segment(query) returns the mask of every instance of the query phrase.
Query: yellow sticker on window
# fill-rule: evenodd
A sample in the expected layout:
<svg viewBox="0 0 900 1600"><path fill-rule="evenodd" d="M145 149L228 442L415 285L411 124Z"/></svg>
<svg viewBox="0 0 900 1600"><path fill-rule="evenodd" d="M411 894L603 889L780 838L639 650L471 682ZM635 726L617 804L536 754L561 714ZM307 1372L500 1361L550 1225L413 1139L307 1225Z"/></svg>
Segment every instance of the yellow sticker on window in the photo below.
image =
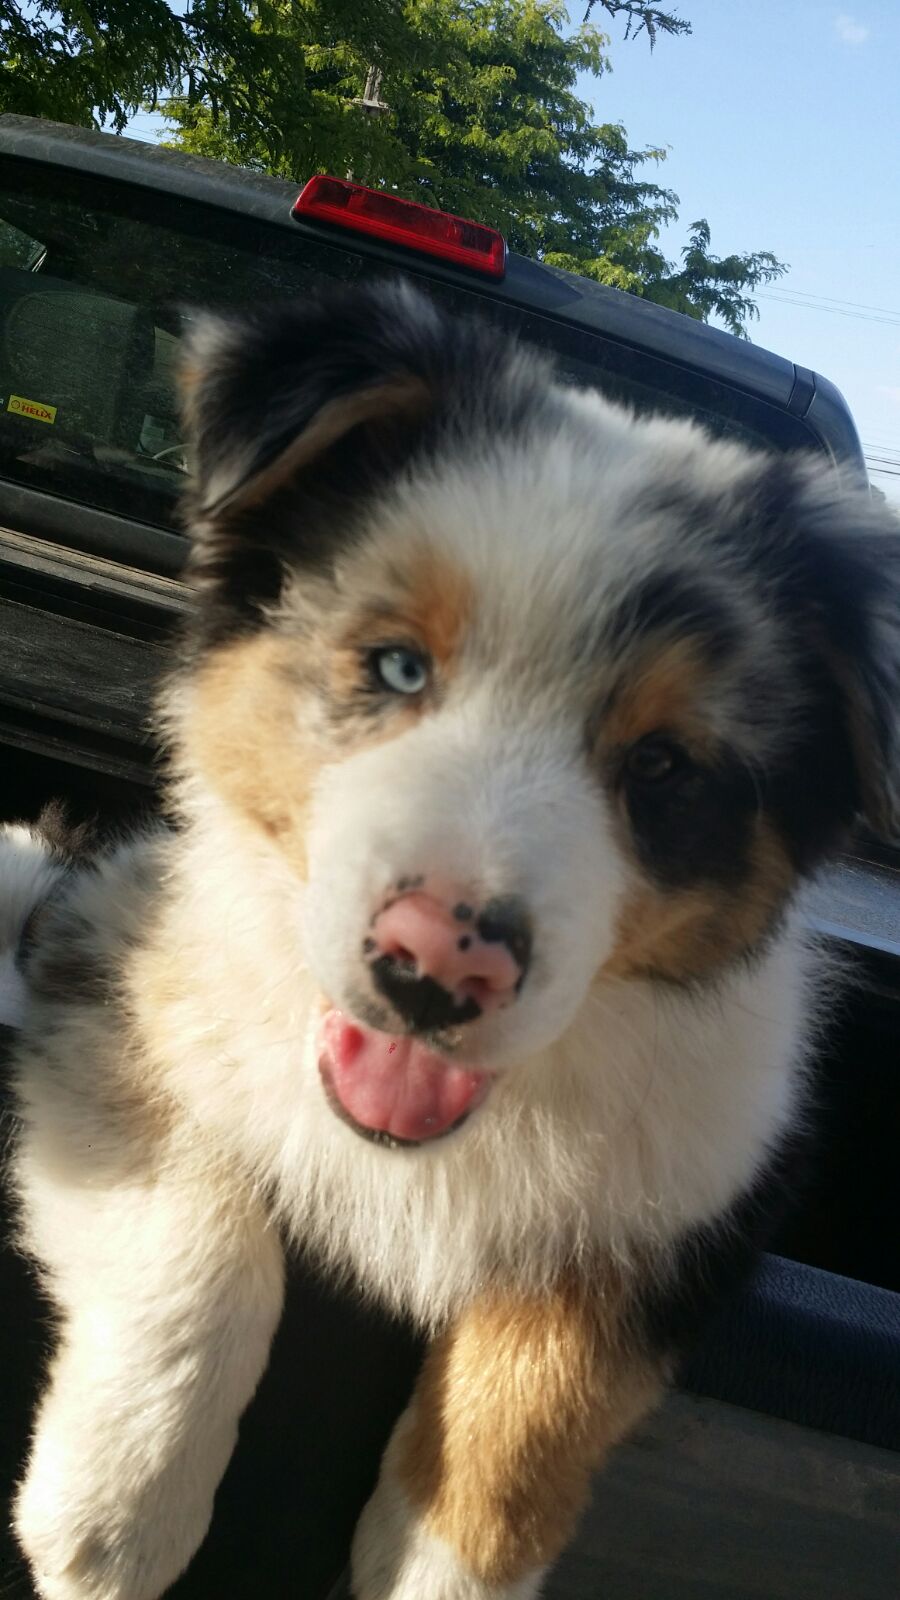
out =
<svg viewBox="0 0 900 1600"><path fill-rule="evenodd" d="M8 400L7 409L11 413L29 417L33 419L52 424L56 421L57 407L38 402L16 395L11 395Z"/></svg>

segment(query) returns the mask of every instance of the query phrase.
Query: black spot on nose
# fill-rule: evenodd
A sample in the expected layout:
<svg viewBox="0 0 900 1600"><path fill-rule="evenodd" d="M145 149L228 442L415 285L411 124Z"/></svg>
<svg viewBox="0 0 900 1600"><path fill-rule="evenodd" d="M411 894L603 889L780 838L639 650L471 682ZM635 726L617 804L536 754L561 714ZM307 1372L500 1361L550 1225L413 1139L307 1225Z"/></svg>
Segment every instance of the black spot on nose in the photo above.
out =
<svg viewBox="0 0 900 1600"><path fill-rule="evenodd" d="M452 995L430 976L418 977L413 963L386 955L373 962L370 969L374 984L412 1031L418 1033L439 1032L474 1020L481 1015L481 1008L474 999L467 999L461 1004L456 1003Z"/></svg>
<svg viewBox="0 0 900 1600"><path fill-rule="evenodd" d="M532 948L532 936L530 922L524 904L515 896L496 898L488 902L478 917L476 923L477 932L486 943L504 943L520 968L519 986L523 981L530 963Z"/></svg>

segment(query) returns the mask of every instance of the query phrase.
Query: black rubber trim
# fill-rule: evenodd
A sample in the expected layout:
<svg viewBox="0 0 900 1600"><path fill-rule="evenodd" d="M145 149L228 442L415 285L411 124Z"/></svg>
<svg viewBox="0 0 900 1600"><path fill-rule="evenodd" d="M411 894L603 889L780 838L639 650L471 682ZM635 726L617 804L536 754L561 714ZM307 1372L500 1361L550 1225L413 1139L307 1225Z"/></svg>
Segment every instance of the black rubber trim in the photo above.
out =
<svg viewBox="0 0 900 1600"><path fill-rule="evenodd" d="M900 1451L900 1295L772 1255L765 1257L757 1277L743 1297L719 1315L681 1374L681 1385L691 1392L869 1444Z"/></svg>
<svg viewBox="0 0 900 1600"><path fill-rule="evenodd" d="M69 550L98 555L123 566L172 579L180 578L187 559L189 547L186 537L154 525L139 523L81 502L48 493L0 478L0 514L4 526L18 533L47 539Z"/></svg>
<svg viewBox="0 0 900 1600"><path fill-rule="evenodd" d="M815 380L815 374L809 369L795 364L794 371L794 382L787 403L787 410L792 414L801 418L805 417L816 393Z"/></svg>

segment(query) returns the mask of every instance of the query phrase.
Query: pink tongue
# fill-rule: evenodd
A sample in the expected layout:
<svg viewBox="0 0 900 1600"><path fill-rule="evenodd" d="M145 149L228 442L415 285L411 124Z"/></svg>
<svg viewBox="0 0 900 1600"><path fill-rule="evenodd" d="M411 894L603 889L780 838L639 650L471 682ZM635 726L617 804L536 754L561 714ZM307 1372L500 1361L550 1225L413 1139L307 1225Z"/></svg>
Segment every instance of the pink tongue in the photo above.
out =
<svg viewBox="0 0 900 1600"><path fill-rule="evenodd" d="M349 1117L366 1129L384 1132L400 1139L420 1141L443 1134L482 1098L489 1084L488 1074L453 1064L408 1037L395 1038L354 1024L333 1009L327 1013L321 1028L319 1067L327 1085Z"/></svg>

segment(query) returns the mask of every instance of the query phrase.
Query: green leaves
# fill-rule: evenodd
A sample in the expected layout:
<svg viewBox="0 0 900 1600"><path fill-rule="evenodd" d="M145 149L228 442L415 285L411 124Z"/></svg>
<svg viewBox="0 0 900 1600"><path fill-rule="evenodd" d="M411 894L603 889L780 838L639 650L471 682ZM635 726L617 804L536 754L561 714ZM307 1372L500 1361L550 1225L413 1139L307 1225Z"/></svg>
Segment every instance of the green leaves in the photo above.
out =
<svg viewBox="0 0 900 1600"><path fill-rule="evenodd" d="M682 271L669 270L646 283L644 292L648 298L704 321L716 313L736 336L747 337L746 323L759 315L752 297L752 292L761 286L780 277L787 269L768 251L720 258L709 253L711 237L709 224L704 218L690 225L690 239L682 254Z"/></svg>
<svg viewBox="0 0 900 1600"><path fill-rule="evenodd" d="M581 27L570 30L565 6L554 0L195 0L179 15L162 0L78 0L58 6L36 0L26 14L14 0L0 2L0 108L122 128L139 103L161 107L178 147L302 181L318 170L344 175L499 227L515 250L704 319L717 314L738 334L755 313L752 291L784 270L768 252L720 257L711 254L708 224L694 223L680 263L670 262L659 248L660 229L677 217L678 197L650 176L667 152L658 148L631 149L624 127L599 121L577 91L581 74L601 82L608 68L609 39L589 20L593 10L625 22L625 37L689 34L691 24L645 0L590 0Z"/></svg>
<svg viewBox="0 0 900 1600"><path fill-rule="evenodd" d="M211 111L260 112L267 96L264 90L257 96L252 79L257 69L274 76L281 88L302 86L304 72L295 59L298 39L312 45L318 40L332 47L342 40L376 57L382 49L402 50L408 33L400 0L203 0L194 0L178 12L161 0L0 0L0 110L52 117L73 123L108 125L121 132L131 114L145 103L155 107L172 95Z"/></svg>
<svg viewBox="0 0 900 1600"><path fill-rule="evenodd" d="M78 0L56 6L37 0L26 9L12 0L0 0L0 109L89 125L95 119L121 130L131 111L177 75L184 59L185 26L162 0Z"/></svg>

